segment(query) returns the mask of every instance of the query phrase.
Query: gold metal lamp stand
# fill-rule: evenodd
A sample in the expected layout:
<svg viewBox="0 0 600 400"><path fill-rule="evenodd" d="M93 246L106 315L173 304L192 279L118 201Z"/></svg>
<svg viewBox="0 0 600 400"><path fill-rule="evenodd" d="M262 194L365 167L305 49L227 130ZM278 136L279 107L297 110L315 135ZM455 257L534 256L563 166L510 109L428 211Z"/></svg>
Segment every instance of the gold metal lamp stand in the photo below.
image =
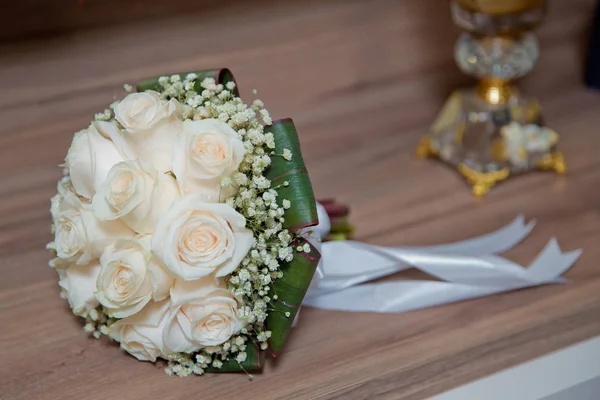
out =
<svg viewBox="0 0 600 400"><path fill-rule="evenodd" d="M476 196L483 196L498 182L518 174L533 170L552 170L563 175L567 168L562 155L556 148L559 138L558 134L544 125L539 104L535 98L522 95L513 81L528 73L533 67L538 57L539 51L537 40L530 32L540 24L545 14L546 0L454 0L451 5L454 22L465 31L458 40L455 49L455 60L462 71L477 78L479 82L475 88L464 89L454 92L443 107L431 128L431 132L421 140L417 150L421 157L434 157L452 165L466 178Z"/></svg>

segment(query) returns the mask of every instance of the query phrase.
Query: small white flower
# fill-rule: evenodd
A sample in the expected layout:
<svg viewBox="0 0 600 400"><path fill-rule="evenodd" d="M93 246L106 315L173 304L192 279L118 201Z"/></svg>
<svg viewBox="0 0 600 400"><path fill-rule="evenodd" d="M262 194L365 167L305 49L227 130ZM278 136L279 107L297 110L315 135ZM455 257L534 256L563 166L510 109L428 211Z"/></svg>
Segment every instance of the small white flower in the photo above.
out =
<svg viewBox="0 0 600 400"><path fill-rule="evenodd" d="M245 281L249 280L252 277L247 269L243 269L239 272L238 276L240 280Z"/></svg>
<svg viewBox="0 0 600 400"><path fill-rule="evenodd" d="M284 260L288 258L292 253L290 248L288 247L283 247L285 248L280 248L278 252L278 258L282 260Z"/></svg>
<svg viewBox="0 0 600 400"><path fill-rule="evenodd" d="M292 154L290 150L286 148L283 151L282 157L286 160L289 161L293 160L292 159Z"/></svg>
<svg viewBox="0 0 600 400"><path fill-rule="evenodd" d="M236 357L236 361L239 363L243 363L246 359L247 358L247 354L244 352L240 352Z"/></svg>
<svg viewBox="0 0 600 400"><path fill-rule="evenodd" d="M264 192L262 198L266 201L272 202L270 201L275 201L276 198L274 194L270 192Z"/></svg>
<svg viewBox="0 0 600 400"><path fill-rule="evenodd" d="M270 187L271 183L266 177L262 176L254 176L252 180L256 188L261 189L267 189Z"/></svg>
<svg viewBox="0 0 600 400"><path fill-rule="evenodd" d="M223 177L221 180L221 184L220 182L221 187L225 188L232 185L233 180L229 177Z"/></svg>
<svg viewBox="0 0 600 400"><path fill-rule="evenodd" d="M282 202L282 207L285 209L289 209L291 206L291 202L289 200L285 199L283 199Z"/></svg>

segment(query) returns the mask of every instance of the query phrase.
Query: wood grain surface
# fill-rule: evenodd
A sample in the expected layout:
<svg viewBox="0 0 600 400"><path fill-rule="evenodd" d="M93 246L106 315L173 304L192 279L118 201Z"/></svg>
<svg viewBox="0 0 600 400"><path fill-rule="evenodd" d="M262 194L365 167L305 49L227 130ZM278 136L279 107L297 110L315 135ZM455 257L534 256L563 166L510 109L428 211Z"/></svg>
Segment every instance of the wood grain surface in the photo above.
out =
<svg viewBox="0 0 600 400"><path fill-rule="evenodd" d="M540 96L548 124L563 134L562 146L571 170L563 179L549 173L528 174L497 186L485 200L475 201L461 178L439 163L414 158L414 148L451 90L470 82L455 67L451 52L458 32L452 25L445 0L337 1L230 2L226 7L188 10L185 14L0 45L0 399L165 399L227 398L288 399L421 399L596 335L600 335L600 93L586 90L581 83L583 49L594 0L553 0L547 21L540 31L541 59L534 73L522 81L523 90ZM123 93L121 84L157 74L220 66L232 68L246 98L254 87L275 117L294 116L316 194L351 204L357 239L378 244L428 245L463 239L499 228L521 213L539 221L531 236L507 256L527 264L553 235L566 250L583 248L583 256L567 274L568 284L541 287L397 315L358 314L305 309L284 353L251 382L243 375L214 375L184 378L167 377L159 365L138 362L107 341L90 339L59 295L56 273L46 265L50 257L43 246L51 240L49 201L61 172L59 168L74 132L86 126L93 115Z"/></svg>

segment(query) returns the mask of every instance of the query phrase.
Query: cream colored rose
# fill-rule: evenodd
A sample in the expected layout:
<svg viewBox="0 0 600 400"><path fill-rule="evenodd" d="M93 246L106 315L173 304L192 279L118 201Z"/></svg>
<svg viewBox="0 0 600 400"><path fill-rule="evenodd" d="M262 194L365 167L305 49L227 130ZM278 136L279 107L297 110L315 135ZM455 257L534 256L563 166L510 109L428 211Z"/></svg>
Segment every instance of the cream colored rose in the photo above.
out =
<svg viewBox="0 0 600 400"><path fill-rule="evenodd" d="M115 145L108 139L102 136L96 129L92 124L88 129L80 131L75 134L67 154L66 163L73 186L77 194L90 200L97 189L103 182L112 166L117 163L124 160L122 156Z"/></svg>
<svg viewBox="0 0 600 400"><path fill-rule="evenodd" d="M73 193L66 190L55 202L53 213L53 227L55 238L53 243L49 247L54 249L58 257L71 260L81 265L86 264L100 256L106 247L114 243L118 239L133 237L134 233L120 221L99 221L93 216L91 205L84 203Z"/></svg>
<svg viewBox="0 0 600 400"><path fill-rule="evenodd" d="M107 308L109 314L117 318L125 318L138 312L151 300L160 301L168 297L170 289L174 281L174 277L167 273L150 252L145 249L145 242L149 242L149 238L142 238L138 240L120 241L105 250L100 259L101 269L97 281L97 290L95 294L100 303Z"/></svg>
<svg viewBox="0 0 600 400"><path fill-rule="evenodd" d="M96 280L100 270L100 266L97 261L84 265L77 265L73 264L66 267L63 265L57 269L60 279L59 284L63 291L63 295L68 301L71 308L76 315L85 315L90 311L99 305L94 293L96 289Z"/></svg>
<svg viewBox="0 0 600 400"><path fill-rule="evenodd" d="M227 204L203 203L200 195L187 195L175 201L170 209L159 218L152 240L152 251L173 274L184 280L194 280L214 273L218 277L226 276L235 270L249 250L253 241L253 235L251 231L245 228L246 219Z"/></svg>
<svg viewBox="0 0 600 400"><path fill-rule="evenodd" d="M109 336L120 343L122 349L123 349L133 356L142 361L156 361L157 357L161 356L165 357L163 341L163 332L168 320L170 305L168 299L161 302L152 302L148 304L138 313L126 318L119 320L109 328Z"/></svg>
<svg viewBox="0 0 600 400"><path fill-rule="evenodd" d="M154 91L146 91L138 93L131 93L121 100L114 109L115 118L123 127L126 131L134 133L147 130L152 128L156 125L165 117L169 116L170 109L164 106L169 103L161 99L160 94Z"/></svg>
<svg viewBox="0 0 600 400"><path fill-rule="evenodd" d="M121 100L115 108L115 119L122 125L123 129L119 128L115 122L95 121L95 125L100 133L110 138L125 157L132 160L137 159L154 164L161 174L171 170L171 162L173 143L181 131L181 119L177 100L168 101L161 99L158 93L150 91L140 93L133 93Z"/></svg>
<svg viewBox="0 0 600 400"><path fill-rule="evenodd" d="M120 218L123 222L137 232L144 234L153 232L158 218L162 214L168 209L176 198L180 197L179 189L173 177L157 171L152 165L143 163L139 161L126 161L114 165L104 183L98 190L92 201L95 216L100 220L112 220Z"/></svg>
<svg viewBox="0 0 600 400"><path fill-rule="evenodd" d="M69 176L65 176L60 180L58 181L57 188L57 194L51 198L51 202L50 211L53 219L57 217L63 198L68 195L69 192L74 194L74 190L72 186L71 181ZM79 200L80 204L82 202Z"/></svg>
<svg viewBox="0 0 600 400"><path fill-rule="evenodd" d="M245 323L238 316L237 312L239 305L236 299L231 292L225 289L222 280L216 281L212 277L208 276L197 281L177 281L171 292L172 311L165 329L163 337L165 348L172 352L192 352L204 347L222 344L244 327Z"/></svg>
<svg viewBox="0 0 600 400"><path fill-rule="evenodd" d="M207 201L216 202L220 201L219 197L223 198L236 192L233 186L222 188L221 183L222 178L231 176L238 168L245 154L245 150L242 142L237 133L230 126L223 122L215 119L204 119L195 121L187 120L183 122L183 132L178 137L174 146L173 165L173 171L178 178L178 182L184 193L192 193L203 194ZM224 189L229 193L223 193Z"/></svg>

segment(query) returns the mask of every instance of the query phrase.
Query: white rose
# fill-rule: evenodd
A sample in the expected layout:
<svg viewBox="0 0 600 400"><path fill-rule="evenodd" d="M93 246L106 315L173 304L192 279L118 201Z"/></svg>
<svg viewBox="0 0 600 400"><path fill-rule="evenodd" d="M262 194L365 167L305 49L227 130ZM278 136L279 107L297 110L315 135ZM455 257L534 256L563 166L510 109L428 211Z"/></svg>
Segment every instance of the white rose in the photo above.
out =
<svg viewBox="0 0 600 400"><path fill-rule="evenodd" d="M235 270L249 250L253 241L253 235L251 231L245 228L246 219L227 204L203 203L200 195L188 195L176 200L168 211L160 217L152 241L152 251L173 274L184 280L194 280L213 273L218 277L226 276Z"/></svg>
<svg viewBox="0 0 600 400"><path fill-rule="evenodd" d="M160 94L154 91L147 91L138 93L131 93L121 100L114 109L115 118L123 127L128 132L134 133L150 129L159 123L165 117L169 116L172 110L167 107L168 103L160 98Z"/></svg>
<svg viewBox="0 0 600 400"><path fill-rule="evenodd" d="M57 188L57 194L51 198L51 203L50 210L53 220L57 217L63 198L69 194L66 194L75 192L72 186L71 181L69 176L65 176L58 181Z"/></svg>
<svg viewBox="0 0 600 400"><path fill-rule="evenodd" d="M144 164L139 161L126 161L114 165L110 171L104 183L98 190L92 201L95 216L101 220L109 220L120 219L135 231L143 234L153 232L158 218L162 214L168 209L176 198L180 197L179 189L173 177L157 171L152 165Z"/></svg>
<svg viewBox="0 0 600 400"><path fill-rule="evenodd" d="M55 236L55 240L49 247L54 249L60 258L72 260L81 265L99 257L107 246L111 245L118 239L132 237L135 233L120 221L99 221L94 216L90 205L82 202L75 194L66 190L55 202L53 213L53 228Z"/></svg>
<svg viewBox="0 0 600 400"><path fill-rule="evenodd" d="M90 200L97 189L103 182L112 166L117 163L124 160L122 156L115 145L111 141L100 134L92 124L88 129L77 132L74 136L66 158L66 163L73 186L78 194Z"/></svg>
<svg viewBox="0 0 600 400"><path fill-rule="evenodd" d="M116 318L124 318L139 312L150 300L161 301L167 297L175 278L166 272L149 251L144 248L145 241L149 242L149 238L143 238L138 241L134 240L120 241L105 250L100 259L101 269L98 276L96 297L102 305L106 307L110 315Z"/></svg>
<svg viewBox="0 0 600 400"><path fill-rule="evenodd" d="M146 91L139 93L132 93L119 102L115 109L115 119L123 126L123 130L119 129L115 122L96 121L95 124L99 132L112 140L126 158L131 159L138 159L154 164L161 174L171 170L171 162L173 142L181 131L181 119L178 109L178 102L173 99L169 101L163 100L157 92L151 91Z"/></svg>
<svg viewBox="0 0 600 400"><path fill-rule="evenodd" d="M133 356L142 361L156 361L157 357L164 356L163 334L164 328L167 322L170 308L170 304L168 300L160 302L152 302L148 304L138 313L126 318L119 320L109 327L109 336L120 343L122 349L123 349Z"/></svg>
<svg viewBox="0 0 600 400"><path fill-rule="evenodd" d="M206 277L197 281L177 281L171 292L171 300L173 307L163 337L165 348L172 352L192 352L204 347L222 344L244 327L245 323L238 317L237 312L239 305L236 299L231 292L223 288L224 284L222 280L216 282L212 277Z"/></svg>
<svg viewBox="0 0 600 400"><path fill-rule="evenodd" d="M173 169L183 193L196 193L203 194L206 199L212 202L219 202L221 198L232 195L235 191L233 186L221 188L221 179L232 175L238 168L244 156L245 151L242 141L231 127L225 123L216 119L205 119L195 121L187 120L183 122L183 132L178 137L174 146Z"/></svg>
<svg viewBox="0 0 600 400"><path fill-rule="evenodd" d="M96 287L96 280L100 270L100 265L96 262L85 265L77 265L73 264L66 267L57 268L60 277L59 284L63 291L63 295L68 301L70 306L75 314L80 315L85 315L91 310L96 308L99 304L94 294Z"/></svg>

